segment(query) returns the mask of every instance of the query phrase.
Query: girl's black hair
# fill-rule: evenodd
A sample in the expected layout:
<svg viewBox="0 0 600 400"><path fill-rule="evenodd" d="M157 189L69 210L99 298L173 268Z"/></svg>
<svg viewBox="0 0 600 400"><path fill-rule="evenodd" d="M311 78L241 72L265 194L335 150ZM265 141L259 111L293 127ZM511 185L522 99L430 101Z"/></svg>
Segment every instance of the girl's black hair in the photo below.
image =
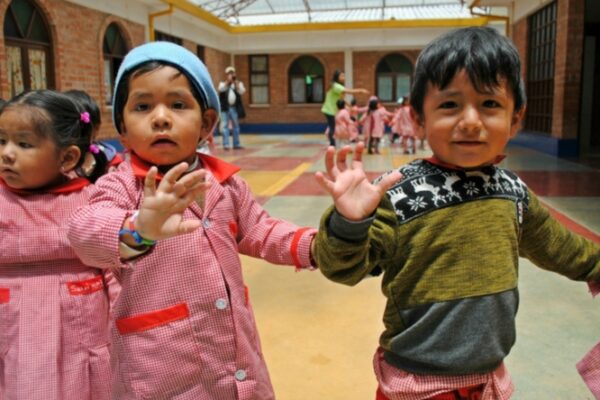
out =
<svg viewBox="0 0 600 400"><path fill-rule="evenodd" d="M373 99L369 101L368 106L368 112L372 112L377 110L378 109L378 105L379 101L378 99Z"/></svg>
<svg viewBox="0 0 600 400"><path fill-rule="evenodd" d="M352 98L350 103L352 107L353 106L357 104L357 102L355 98Z"/></svg>
<svg viewBox="0 0 600 400"><path fill-rule="evenodd" d="M334 83L340 83L339 78L343 71L336 69L333 74L332 81Z"/></svg>
<svg viewBox="0 0 600 400"><path fill-rule="evenodd" d="M102 122L100 109L98 105L94 99L85 91L76 89L75 89L64 92L64 93L70 96L80 104L90 115L92 124L94 129L98 129Z"/></svg>
<svg viewBox="0 0 600 400"><path fill-rule="evenodd" d="M92 123L83 121L81 115L86 109L69 95L51 90L33 90L17 95L6 103L0 110L0 114L8 109L19 108L27 108L30 113L30 119L36 133L53 141L60 150L64 149L72 145L77 146L80 150L81 156L76 166L77 168L83 163L85 154L90 151L93 130ZM100 160L96 160L96 167L104 171L105 167Z"/></svg>
<svg viewBox="0 0 600 400"><path fill-rule="evenodd" d="M461 70L465 70L476 90L481 91L496 87L500 84L500 80L505 79L509 88L512 92L515 104L515 112L523 108L526 103L526 98L523 81L521 75L521 66L518 52L509 39L503 36L493 28L485 27L469 27L450 32L432 41L420 54L417 60L410 96L412 106L419 117L423 115L423 105L428 83L443 90Z"/></svg>
<svg viewBox="0 0 600 400"><path fill-rule="evenodd" d="M346 107L346 103L344 99L339 99L336 103L338 110L341 110L345 108Z"/></svg>
<svg viewBox="0 0 600 400"><path fill-rule="evenodd" d="M127 101L129 92L129 84L131 79L156 70L166 66L170 66L176 69L184 75L188 80L190 89L193 96L200 106L202 111L208 109L206 101L195 88L191 83L192 79L188 76L186 72L181 69L177 66L163 61L148 61L127 72L121 79L116 91L113 104L114 110L115 126L120 127L123 120L123 110Z"/></svg>

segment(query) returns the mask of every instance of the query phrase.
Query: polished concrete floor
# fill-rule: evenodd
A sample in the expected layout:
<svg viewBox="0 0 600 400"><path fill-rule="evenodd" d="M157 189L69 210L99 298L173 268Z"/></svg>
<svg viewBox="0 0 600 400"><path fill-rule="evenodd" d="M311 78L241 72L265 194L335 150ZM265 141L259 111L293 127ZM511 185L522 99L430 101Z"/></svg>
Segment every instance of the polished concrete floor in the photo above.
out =
<svg viewBox="0 0 600 400"><path fill-rule="evenodd" d="M370 279L350 288L327 281L319 272L294 272L293 268L274 266L263 261L244 257L245 275L261 336L263 348L278 400L373 400L376 387L371 361L382 326L381 319L384 303L378 278ZM575 364L600 338L600 297L593 301L585 285L539 269L523 258L520 264L520 307L517 320L517 342L506 362L516 386L515 399L531 400L550 399L565 400L594 399L577 374ZM251 186L255 195L272 215L306 226L317 226L321 214L332 202L314 180L314 171L323 170L324 135L242 135L243 150L224 151L219 145L221 139L216 137L214 154L241 167L241 174ZM570 228L600 243L600 170L572 161L563 160L524 148L509 146L503 165L517 172L551 209L556 217ZM414 158L430 155L426 149L415 156L406 156L397 148L385 147L382 155L365 156L365 169L374 177Z"/></svg>

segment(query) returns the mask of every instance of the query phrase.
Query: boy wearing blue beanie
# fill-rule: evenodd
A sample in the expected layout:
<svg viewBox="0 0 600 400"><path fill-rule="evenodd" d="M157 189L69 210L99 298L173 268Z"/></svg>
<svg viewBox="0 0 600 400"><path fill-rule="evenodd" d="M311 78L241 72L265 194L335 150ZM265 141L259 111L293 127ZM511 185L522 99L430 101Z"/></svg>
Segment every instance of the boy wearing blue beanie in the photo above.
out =
<svg viewBox="0 0 600 400"><path fill-rule="evenodd" d="M310 247L316 231L270 217L254 199L247 184L234 174L240 169L208 155L195 153L199 143L209 135L217 122L218 98L207 69L195 55L182 47L166 42L152 42L133 49L125 58L117 75L113 105L113 120L130 157L116 171L97 182L97 190L88 205L78 210L71 220L69 238L78 255L88 264L114 271L123 288L114 305L115 329L113 336L117 367L113 374L113 398L120 399L156 398L205 400L214 399L264 400L275 398L262 353L247 288L244 284L239 253L262 258L272 263L311 269Z"/></svg>

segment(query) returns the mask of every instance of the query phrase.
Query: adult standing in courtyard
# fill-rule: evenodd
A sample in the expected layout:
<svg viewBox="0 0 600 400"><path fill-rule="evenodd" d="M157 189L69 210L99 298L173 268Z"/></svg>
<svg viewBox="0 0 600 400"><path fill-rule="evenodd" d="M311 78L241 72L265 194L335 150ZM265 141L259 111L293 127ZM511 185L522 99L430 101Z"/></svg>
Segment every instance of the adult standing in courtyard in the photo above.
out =
<svg viewBox="0 0 600 400"><path fill-rule="evenodd" d="M230 135L230 128L233 132L233 149L242 149L240 141L240 136L239 119L245 117L245 113L241 96L245 93L246 89L241 81L237 80L235 68L229 65L225 70L226 76L226 80L220 82L218 88L221 107L221 115L223 130L223 146L224 150L230 150L230 145L229 141Z"/></svg>
<svg viewBox="0 0 600 400"><path fill-rule="evenodd" d="M335 146L335 139L334 135L335 131L335 116L337 112L337 101L341 99L346 94L368 94L369 92L365 89L359 88L353 89L345 87L345 73L339 70L335 70L333 76L332 82L330 87L326 94L325 100L321 109L326 118L328 127L328 138L331 146Z"/></svg>

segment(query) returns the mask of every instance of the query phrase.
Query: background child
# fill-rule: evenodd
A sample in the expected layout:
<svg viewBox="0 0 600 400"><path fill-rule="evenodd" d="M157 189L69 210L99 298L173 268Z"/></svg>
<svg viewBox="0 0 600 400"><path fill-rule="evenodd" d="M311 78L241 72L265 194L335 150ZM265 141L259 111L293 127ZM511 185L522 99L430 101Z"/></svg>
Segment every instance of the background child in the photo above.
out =
<svg viewBox="0 0 600 400"><path fill-rule="evenodd" d="M364 139L367 143L368 154L380 154L379 149L379 144L385 132L386 122L394 115L385 109L376 96L372 96L369 101L368 109L364 115L362 116L360 121L363 126Z"/></svg>
<svg viewBox="0 0 600 400"><path fill-rule="evenodd" d="M391 141L394 142L394 137L399 136L401 144L405 154L416 154L416 129L413 118L411 115L411 110L408 97L403 97L400 105L395 112L391 122L392 131L394 136Z"/></svg>
<svg viewBox="0 0 600 400"><path fill-rule="evenodd" d="M130 159L97 182L97 192L88 205L76 212L71 222L69 236L76 251L87 263L118 270L122 289L114 308L117 331L113 337L118 366L113 396L119 399L157 398L198 399L273 399L274 395L260 345L247 289L242 276L239 253L263 258L273 263L295 265L298 269L311 267L310 248L315 232L269 216L254 199L247 184L235 174L239 169L214 157L195 153L196 144L211 132L217 120L218 97L208 72L197 56L182 47L166 42L152 42L133 49L123 60L116 79L113 106L113 118L124 145L130 152Z"/></svg>
<svg viewBox="0 0 600 400"><path fill-rule="evenodd" d="M351 118L345 100L341 99L336 103L338 110L335 119L335 128L336 130L335 135L336 143L342 146L349 143L352 127L354 123Z"/></svg>
<svg viewBox="0 0 600 400"><path fill-rule="evenodd" d="M108 347L108 303L101 270L84 265L72 250L66 236L66 221L74 209L86 203L90 193L89 180L82 178L69 178L69 173L81 165L83 155L89 153L92 129L89 117L85 110L64 94L45 90L25 93L9 101L0 112L0 230L2 237L0 246L0 399L110 399L110 363ZM102 159L96 165L103 170Z"/></svg>
<svg viewBox="0 0 600 400"><path fill-rule="evenodd" d="M350 140L353 144L359 140L359 114L366 111L368 107L359 107L355 98L352 98L349 109L350 116L352 123L350 126Z"/></svg>
<svg viewBox="0 0 600 400"><path fill-rule="evenodd" d="M509 399L514 388L502 362L516 341L515 320L519 298L517 284L519 255L526 257L542 268L582 281L600 281L600 249L594 243L571 233L552 218L531 190L513 173L495 166L508 140L516 134L525 109L525 100L518 53L510 41L491 28L467 28L452 32L435 40L423 50L417 61L411 97L420 130L424 131L434 154L433 158L416 160L384 176L373 184L366 179L361 162L363 146L357 146L352 167L345 167L349 148L342 149L334 161L334 149L329 148L326 156L327 176L317 172L317 180L333 196L335 207L323 216L315 247L317 263L327 278L353 286L368 275L383 271L382 288L388 300L383 318L385 329L373 362L379 385L377 399Z"/></svg>

